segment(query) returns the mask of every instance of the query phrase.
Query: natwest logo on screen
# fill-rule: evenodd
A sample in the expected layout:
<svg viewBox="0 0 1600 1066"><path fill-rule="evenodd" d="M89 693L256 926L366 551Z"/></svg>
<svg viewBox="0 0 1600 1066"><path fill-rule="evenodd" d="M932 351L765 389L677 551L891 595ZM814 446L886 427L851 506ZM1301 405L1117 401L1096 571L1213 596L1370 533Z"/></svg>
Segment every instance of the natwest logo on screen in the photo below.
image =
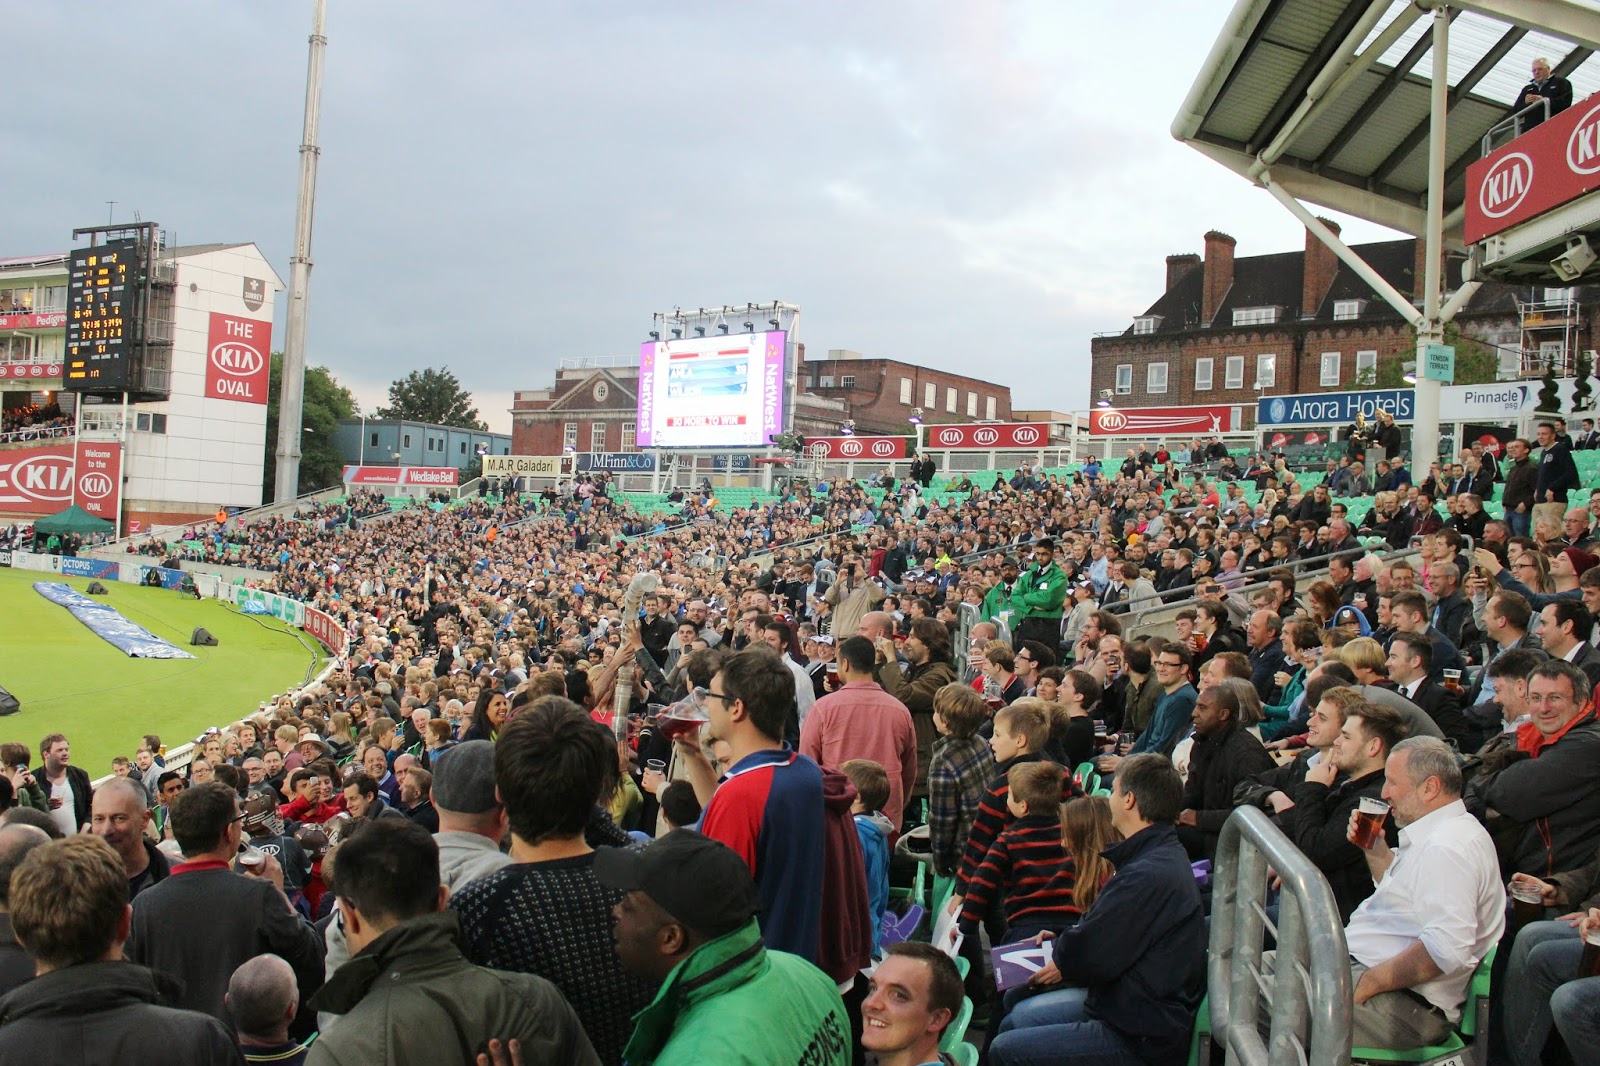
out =
<svg viewBox="0 0 1600 1066"><path fill-rule="evenodd" d="M1049 423L980 423L976 424L942 425L928 426L925 430L927 446L932 449L955 450L987 450L1032 449L1043 447L1049 438Z"/></svg>

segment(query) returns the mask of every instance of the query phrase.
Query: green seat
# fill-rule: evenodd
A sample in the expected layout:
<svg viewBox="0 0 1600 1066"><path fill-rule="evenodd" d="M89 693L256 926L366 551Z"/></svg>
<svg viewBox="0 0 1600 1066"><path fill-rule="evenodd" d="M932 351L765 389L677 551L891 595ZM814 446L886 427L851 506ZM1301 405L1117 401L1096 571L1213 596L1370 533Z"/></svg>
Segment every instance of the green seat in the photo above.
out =
<svg viewBox="0 0 1600 1066"><path fill-rule="evenodd" d="M969 959L963 956L957 956L954 961L959 974L964 982L970 970L970 963Z"/></svg>
<svg viewBox="0 0 1600 1066"><path fill-rule="evenodd" d="M1100 784L1099 776L1093 761L1085 761L1075 769L1074 774L1086 794L1093 794Z"/></svg>
<svg viewBox="0 0 1600 1066"><path fill-rule="evenodd" d="M974 1007L971 998L963 997L962 1005L956 1016L941 1036L940 1050L949 1053L962 1044L973 1014Z"/></svg>
<svg viewBox="0 0 1600 1066"><path fill-rule="evenodd" d="M1498 946L1493 946L1476 968L1469 983L1457 1032L1452 1034L1441 1044L1422 1048L1402 1050L1367 1048L1352 1048L1352 1063L1404 1063L1421 1064L1460 1053L1467 1048L1468 1042L1462 1038L1476 1038L1479 1034L1480 1021L1486 1023L1490 998L1490 974Z"/></svg>
<svg viewBox="0 0 1600 1066"><path fill-rule="evenodd" d="M980 1059L980 1051L973 1045L964 1042L945 1052L952 1062L959 1066L978 1066Z"/></svg>

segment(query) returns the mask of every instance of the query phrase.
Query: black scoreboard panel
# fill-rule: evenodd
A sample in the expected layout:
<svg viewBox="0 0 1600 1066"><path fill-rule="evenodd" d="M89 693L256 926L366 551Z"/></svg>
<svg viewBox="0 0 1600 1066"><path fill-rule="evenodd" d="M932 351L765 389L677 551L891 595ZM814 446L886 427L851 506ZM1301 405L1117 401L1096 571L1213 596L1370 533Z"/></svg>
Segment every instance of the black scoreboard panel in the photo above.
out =
<svg viewBox="0 0 1600 1066"><path fill-rule="evenodd" d="M65 347L64 390L85 392L115 391L127 388L138 333L136 322L140 272L137 240L113 240L95 247L74 249L70 259Z"/></svg>

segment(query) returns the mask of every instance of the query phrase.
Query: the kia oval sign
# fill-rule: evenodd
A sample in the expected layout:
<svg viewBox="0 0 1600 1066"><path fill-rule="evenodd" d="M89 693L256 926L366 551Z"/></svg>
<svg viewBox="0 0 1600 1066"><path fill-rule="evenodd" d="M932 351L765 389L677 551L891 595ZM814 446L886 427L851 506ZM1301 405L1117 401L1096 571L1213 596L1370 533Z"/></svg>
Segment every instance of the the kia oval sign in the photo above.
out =
<svg viewBox="0 0 1600 1066"><path fill-rule="evenodd" d="M820 437L809 438L805 455L811 459L852 461L866 458L896 460L906 458L908 438L902 436L884 437L850 435L846 436Z"/></svg>
<svg viewBox="0 0 1600 1066"><path fill-rule="evenodd" d="M110 476L97 472L86 475L79 479L78 486L79 490L83 495L92 499L102 499L110 495L115 488Z"/></svg>
<svg viewBox="0 0 1600 1066"><path fill-rule="evenodd" d="M1567 141L1566 154L1568 167L1576 174L1593 174L1600 171L1600 104L1586 113L1574 128Z"/></svg>
<svg viewBox="0 0 1600 1066"><path fill-rule="evenodd" d="M1527 196L1533 185L1534 167L1532 159L1522 152L1513 152L1499 159L1487 173L1478 190L1478 206L1483 215L1489 218L1500 218L1513 212Z"/></svg>
<svg viewBox="0 0 1600 1066"><path fill-rule="evenodd" d="M937 450L1036 450L1045 446L1049 432L1049 423L1001 423L997 422L950 425L929 426L924 429L927 447Z"/></svg>
<svg viewBox="0 0 1600 1066"><path fill-rule="evenodd" d="M1109 410L1097 413L1097 418L1100 428L1109 433L1118 431L1126 427L1128 420L1127 416L1121 411Z"/></svg>
<svg viewBox="0 0 1600 1066"><path fill-rule="evenodd" d="M207 398L262 404L267 404L270 371L269 356L272 323L212 312L208 337L205 394Z"/></svg>
<svg viewBox="0 0 1600 1066"><path fill-rule="evenodd" d="M850 439L841 443L839 447L839 451L841 455L847 458L855 457L861 455L864 449L863 443L857 439Z"/></svg>
<svg viewBox="0 0 1600 1066"><path fill-rule="evenodd" d="M72 497L72 459L70 454L45 453L32 455L13 464L4 472L6 484L0 487L0 501L10 500L14 497L20 502L30 501L43 504L68 503Z"/></svg>
<svg viewBox="0 0 1600 1066"><path fill-rule="evenodd" d="M881 439L873 442L871 447L873 455L877 457L893 457L897 450L895 442L888 439Z"/></svg>

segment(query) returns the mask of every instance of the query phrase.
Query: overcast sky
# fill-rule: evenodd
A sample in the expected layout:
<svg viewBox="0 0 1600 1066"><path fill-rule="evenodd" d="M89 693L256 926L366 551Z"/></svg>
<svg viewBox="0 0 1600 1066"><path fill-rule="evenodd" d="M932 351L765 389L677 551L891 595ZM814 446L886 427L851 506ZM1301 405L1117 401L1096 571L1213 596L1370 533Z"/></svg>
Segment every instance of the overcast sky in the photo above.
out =
<svg viewBox="0 0 1600 1066"><path fill-rule="evenodd" d="M1220 0L1156 0L1138 5L1023 2L685 0L426 4L410 0L330 0L308 358L329 366L369 409L384 402L388 381L411 369L448 365L474 393L491 428L507 432L512 390L547 386L561 357L635 356L655 310L779 299L802 306L801 339L814 357L836 347L979 375L1011 386L1018 407L1086 408L1090 335L1123 328L1161 293L1165 254L1198 250L1212 226L1236 235L1241 256L1300 248L1304 232L1268 195L1170 139L1169 125L1231 5ZM66 249L72 227L134 217L158 221L179 242L254 241L288 280L311 2L167 0L133 6L26 3L7 12L9 104L2 115L0 257ZM1341 219L1354 242L1387 236L1377 226Z"/></svg>

